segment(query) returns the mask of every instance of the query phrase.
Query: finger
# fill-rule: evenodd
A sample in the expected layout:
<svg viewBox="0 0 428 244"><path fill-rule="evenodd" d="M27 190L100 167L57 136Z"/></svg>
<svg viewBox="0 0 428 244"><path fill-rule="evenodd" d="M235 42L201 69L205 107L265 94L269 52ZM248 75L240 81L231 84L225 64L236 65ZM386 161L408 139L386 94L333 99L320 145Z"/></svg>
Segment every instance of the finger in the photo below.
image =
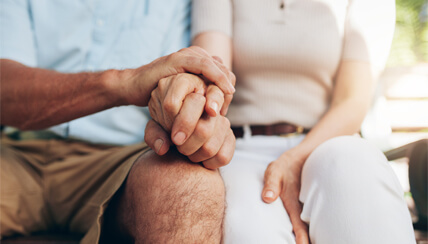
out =
<svg viewBox="0 0 428 244"><path fill-rule="evenodd" d="M223 96L224 100L223 106L221 108L221 115L225 116L228 110L228 108L232 100L233 96L232 94L225 94L225 96ZM216 61L216 63L229 78L229 79L232 83L234 87L235 86L236 80L236 78L234 74L227 68L223 64Z"/></svg>
<svg viewBox="0 0 428 244"><path fill-rule="evenodd" d="M148 107L151 118L156 121L159 121L157 111L156 104L153 99L150 99L148 103Z"/></svg>
<svg viewBox="0 0 428 244"><path fill-rule="evenodd" d="M212 136L215 128L216 122L219 118L219 116L213 117L208 116L207 114L203 114L201 118L200 118L192 135L191 134L185 143L177 147L178 151L184 155L189 156L193 154L207 142Z"/></svg>
<svg viewBox="0 0 428 244"><path fill-rule="evenodd" d="M230 104L232 100L233 96L232 94L225 94L224 97L224 102L222 107L221 108L220 114L224 116L226 115ZM228 75L229 78L233 85L234 87L236 83L236 78L234 74L228 69L223 65L222 64L223 69L222 69L224 73ZM217 58L216 57L222 61L219 63L223 64L222 60L218 57L217 56L213 56L213 58Z"/></svg>
<svg viewBox="0 0 428 244"><path fill-rule="evenodd" d="M282 189L282 183L283 174L280 168L275 162L271 162L273 163L270 163L265 172L264 179L264 187L262 193L262 198L264 202L269 203L275 201L278 197Z"/></svg>
<svg viewBox="0 0 428 244"><path fill-rule="evenodd" d="M230 128L229 131L228 135L225 140L223 145L220 149L218 153L212 158L203 162L203 164L206 168L211 169L216 169L223 166L227 165L232 159L235 149L235 137L232 132Z"/></svg>
<svg viewBox="0 0 428 244"><path fill-rule="evenodd" d="M144 139L148 146L154 150L158 155L163 155L168 151L171 144L169 137L167 132L163 130L161 126L153 120L150 120L147 124L145 130L145 135Z"/></svg>
<svg viewBox="0 0 428 244"><path fill-rule="evenodd" d="M174 80L168 89L162 103L163 104L163 108L169 117L172 119L178 114L183 104L183 102L188 94L193 93L205 94L205 88L206 86L204 81L199 77L195 75L189 74L178 74L174 79Z"/></svg>
<svg viewBox="0 0 428 244"><path fill-rule="evenodd" d="M216 126L211 138L209 138L194 154L187 156L191 161L196 163L205 161L213 157L217 154L224 143L230 129L230 123L228 119L224 117L219 117L216 121Z"/></svg>
<svg viewBox="0 0 428 244"><path fill-rule="evenodd" d="M212 56L212 58L216 60L216 61L221 63L222 64L223 64L223 60L218 56Z"/></svg>
<svg viewBox="0 0 428 244"><path fill-rule="evenodd" d="M294 191L294 193L288 194L286 194L283 198L283 203L288 214L290 218L296 238L296 242L299 244L304 243L309 243L309 234L308 225L302 221L300 217L302 210L302 205L298 200L298 192Z"/></svg>
<svg viewBox="0 0 428 244"><path fill-rule="evenodd" d="M214 61L214 62L223 73L227 76L233 87L235 86L236 82L236 78L234 74L225 66L222 59L218 56L211 56ZM204 49L200 47L196 46L192 46L188 48L190 52L191 51L192 51L196 54L206 58L206 57L210 57L209 53ZM228 109L226 108L225 108L226 110Z"/></svg>
<svg viewBox="0 0 428 244"><path fill-rule="evenodd" d="M210 116L214 117L219 114L220 110L220 109L223 105L224 101L224 94L216 85L210 84L207 89L206 96L207 101L206 103L205 110Z"/></svg>
<svg viewBox="0 0 428 244"><path fill-rule="evenodd" d="M188 48L191 52L192 51L203 57L211 57L211 56L205 49L200 47L201 46L191 46Z"/></svg>
<svg viewBox="0 0 428 244"><path fill-rule="evenodd" d="M192 51L202 57L211 57L222 72L228 77L231 82L231 83L234 87L236 82L235 76L224 64L223 60L218 56L210 56L210 54L204 49L198 46L192 46L188 48Z"/></svg>
<svg viewBox="0 0 428 244"><path fill-rule="evenodd" d="M203 112L206 102L206 98L202 95L194 93L190 93L185 99L182 107L179 113L176 117L173 124L172 128L171 133L172 140L174 144L179 146L186 142L189 136L192 135L199 120Z"/></svg>
<svg viewBox="0 0 428 244"><path fill-rule="evenodd" d="M163 111L162 106L159 99L159 93L158 89L154 89L151 94L151 98L148 103L148 106L150 114L153 120L162 126L167 132L171 132L171 123L168 123L165 119L165 117Z"/></svg>
<svg viewBox="0 0 428 244"><path fill-rule="evenodd" d="M170 62L169 66L175 67L177 69L177 73L181 73L188 72L196 74L201 74L209 80L214 83L222 89L222 91L228 94L232 94L236 91L231 81L227 75L223 73L221 69L217 65L214 59L210 57L204 57L198 56L194 55L175 55L166 60Z"/></svg>
<svg viewBox="0 0 428 244"><path fill-rule="evenodd" d="M224 103L220 112L220 113L222 116L226 116L228 109L233 97L234 96L230 94L226 94L224 97Z"/></svg>

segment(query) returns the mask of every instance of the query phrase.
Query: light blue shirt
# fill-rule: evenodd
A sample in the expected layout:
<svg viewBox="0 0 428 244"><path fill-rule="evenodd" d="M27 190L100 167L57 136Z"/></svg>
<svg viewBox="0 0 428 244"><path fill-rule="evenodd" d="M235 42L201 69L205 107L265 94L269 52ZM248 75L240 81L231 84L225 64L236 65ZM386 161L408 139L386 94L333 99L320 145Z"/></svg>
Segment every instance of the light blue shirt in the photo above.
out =
<svg viewBox="0 0 428 244"><path fill-rule="evenodd" d="M148 63L161 56L169 54L189 45L190 9L190 0L0 0L0 24L1 28L0 57L14 60L29 66L54 70L62 72L101 71L99 70L134 68ZM114 144L129 144L141 142L144 138L144 128L150 116L147 109L134 106L123 106L114 108L62 124L48 129L62 136L77 138L92 142Z"/></svg>

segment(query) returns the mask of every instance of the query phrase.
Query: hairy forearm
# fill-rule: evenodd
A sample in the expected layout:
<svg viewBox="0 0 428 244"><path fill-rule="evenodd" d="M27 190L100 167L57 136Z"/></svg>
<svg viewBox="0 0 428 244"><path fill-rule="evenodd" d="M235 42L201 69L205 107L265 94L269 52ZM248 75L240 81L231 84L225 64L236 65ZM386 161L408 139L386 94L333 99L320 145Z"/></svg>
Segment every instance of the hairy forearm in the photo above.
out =
<svg viewBox="0 0 428 244"><path fill-rule="evenodd" d="M27 67L11 60L1 59L1 124L12 126L22 129L40 129L68 121L116 106L123 105L124 101L120 95L122 89L117 81L123 78L123 73L119 71L111 70L103 72L93 73L87 73L65 74L49 70Z"/></svg>

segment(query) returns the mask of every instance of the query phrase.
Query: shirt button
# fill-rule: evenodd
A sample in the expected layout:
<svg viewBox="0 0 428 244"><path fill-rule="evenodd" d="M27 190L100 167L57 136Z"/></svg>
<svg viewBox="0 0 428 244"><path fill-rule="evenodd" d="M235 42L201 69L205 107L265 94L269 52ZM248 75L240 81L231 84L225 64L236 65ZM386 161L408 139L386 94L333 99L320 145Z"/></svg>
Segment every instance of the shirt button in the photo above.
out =
<svg viewBox="0 0 428 244"><path fill-rule="evenodd" d="M100 27L104 26L104 21L100 19L99 18L96 22L96 24Z"/></svg>

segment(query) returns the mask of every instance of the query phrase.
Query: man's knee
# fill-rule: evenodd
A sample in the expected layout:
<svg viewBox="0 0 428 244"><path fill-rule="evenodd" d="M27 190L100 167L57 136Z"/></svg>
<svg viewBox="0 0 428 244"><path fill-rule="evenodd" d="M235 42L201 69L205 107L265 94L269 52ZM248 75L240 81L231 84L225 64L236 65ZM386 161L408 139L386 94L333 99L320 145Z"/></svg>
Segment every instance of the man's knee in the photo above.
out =
<svg viewBox="0 0 428 244"><path fill-rule="evenodd" d="M134 165L129 175L125 189L125 193L128 199L132 201L131 205L133 209L137 228L153 235L160 233L181 234L186 232L201 233L220 237L225 205L225 191L223 181L217 170L209 170L202 167L201 165L192 163L184 157L180 156L177 152L173 151L162 157L161 158L151 151L140 157Z"/></svg>
<svg viewBox="0 0 428 244"><path fill-rule="evenodd" d="M164 196L171 198L177 197L179 198L189 196L195 197L199 196L210 197L206 201L211 201L218 202L224 205L224 200L225 192L223 180L217 170L210 170L205 168L199 164L192 163L186 158L173 151L162 157L157 156L153 151L150 151L140 157L134 165L129 175L128 184L129 187L136 187L139 192L143 188L150 194L152 193L159 197Z"/></svg>

